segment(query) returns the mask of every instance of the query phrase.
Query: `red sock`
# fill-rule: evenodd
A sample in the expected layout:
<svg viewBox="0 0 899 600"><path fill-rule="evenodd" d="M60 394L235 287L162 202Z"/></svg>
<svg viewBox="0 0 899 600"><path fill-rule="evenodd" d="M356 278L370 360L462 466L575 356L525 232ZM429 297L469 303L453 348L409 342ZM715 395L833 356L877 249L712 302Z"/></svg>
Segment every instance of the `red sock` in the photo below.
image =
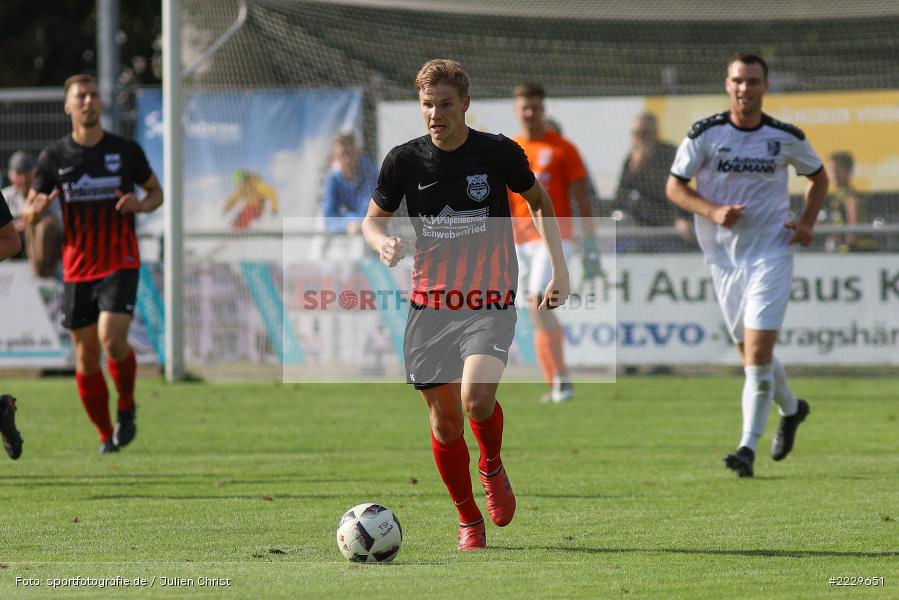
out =
<svg viewBox="0 0 899 600"><path fill-rule="evenodd" d="M489 475L494 473L503 463L500 455L502 442L503 424L503 412L500 405L497 401L493 414L485 420L479 422L469 418L470 425L480 448L480 456L477 468L482 472Z"/></svg>
<svg viewBox="0 0 899 600"><path fill-rule="evenodd" d="M134 395L137 363L135 355L133 351L129 351L129 354L123 359L117 362L110 358L107 363L110 374L114 382L119 395L118 400L118 410L132 410L134 407Z"/></svg>
<svg viewBox="0 0 899 600"><path fill-rule="evenodd" d="M548 332L550 343L550 353L552 357L554 375L568 375L569 371L564 359L564 337L562 327L557 327Z"/></svg>
<svg viewBox="0 0 899 600"><path fill-rule="evenodd" d="M551 384L555 374L553 370L553 359L551 349L551 344L550 337L544 329L538 329L535 333L535 348L537 361L541 368L545 381Z"/></svg>
<svg viewBox="0 0 899 600"><path fill-rule="evenodd" d="M471 478L469 471L469 452L463 435L456 440L447 445L441 444L434 436L432 431L432 451L439 471L459 514L461 523L475 523L483 518L473 498Z"/></svg>
<svg viewBox="0 0 899 600"><path fill-rule="evenodd" d="M101 442L105 442L112 438L113 429L110 418L108 403L108 391L105 379L101 370L91 374L75 373L78 391L84 408L89 418L97 428Z"/></svg>

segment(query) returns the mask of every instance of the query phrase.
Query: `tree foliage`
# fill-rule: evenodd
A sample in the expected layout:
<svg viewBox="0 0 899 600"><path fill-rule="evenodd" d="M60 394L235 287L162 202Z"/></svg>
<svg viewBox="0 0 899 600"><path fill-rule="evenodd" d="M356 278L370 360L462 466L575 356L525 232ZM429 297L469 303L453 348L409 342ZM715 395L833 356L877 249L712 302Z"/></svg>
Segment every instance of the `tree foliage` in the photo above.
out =
<svg viewBox="0 0 899 600"><path fill-rule="evenodd" d="M71 74L84 72L97 74L96 27L97 23L96 2L91 0L4 0L0 6L0 87L59 86ZM161 21L161 2L124 0L120 4L119 32L116 38L120 48L121 84L158 84L160 80L161 58L160 43Z"/></svg>

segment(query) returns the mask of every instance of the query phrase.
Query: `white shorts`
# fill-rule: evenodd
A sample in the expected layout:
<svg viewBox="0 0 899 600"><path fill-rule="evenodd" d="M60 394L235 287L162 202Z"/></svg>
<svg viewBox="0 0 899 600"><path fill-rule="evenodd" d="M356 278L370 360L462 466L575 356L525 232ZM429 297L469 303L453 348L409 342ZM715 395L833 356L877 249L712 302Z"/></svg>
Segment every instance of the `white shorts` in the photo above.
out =
<svg viewBox="0 0 899 600"><path fill-rule="evenodd" d="M552 277L552 266L549 254L543 241L539 239L515 246L519 271L518 286L516 294L516 306L522 308L526 306L526 298L535 293L543 294ZM573 242L563 239L562 244L564 256L567 264L574 250Z"/></svg>
<svg viewBox="0 0 899 600"><path fill-rule="evenodd" d="M745 328L759 330L779 331L783 323L792 285L793 263L793 255L785 255L752 266L734 267L725 267L714 264L710 265L711 273L717 299L732 339L736 343L743 342Z"/></svg>

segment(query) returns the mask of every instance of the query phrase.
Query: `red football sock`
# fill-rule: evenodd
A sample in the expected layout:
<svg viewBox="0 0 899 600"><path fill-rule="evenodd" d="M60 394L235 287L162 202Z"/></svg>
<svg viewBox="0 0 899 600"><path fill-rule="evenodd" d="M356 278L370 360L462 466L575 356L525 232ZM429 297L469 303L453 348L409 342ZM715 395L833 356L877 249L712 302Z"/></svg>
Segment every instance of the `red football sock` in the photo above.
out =
<svg viewBox="0 0 899 600"><path fill-rule="evenodd" d="M101 442L105 442L112 438L113 430L110 418L108 403L109 396L105 379L101 370L88 374L78 372L75 374L78 391L89 418L97 428Z"/></svg>
<svg viewBox="0 0 899 600"><path fill-rule="evenodd" d="M477 469L490 476L502 465L501 453L503 426L503 412L500 405L497 401L493 414L485 420L479 422L469 418L470 425L480 448L480 456Z"/></svg>
<svg viewBox="0 0 899 600"><path fill-rule="evenodd" d="M109 371L119 395L118 400L118 410L132 410L134 407L134 395L137 363L135 355L133 351L129 351L129 353L123 360L116 362L110 357L107 363Z"/></svg>
<svg viewBox="0 0 899 600"><path fill-rule="evenodd" d="M447 445L441 444L434 436L432 431L432 451L439 471L459 514L461 523L476 523L482 519L482 515L473 498L472 485L469 470L469 452L463 435L453 442Z"/></svg>
<svg viewBox="0 0 899 600"><path fill-rule="evenodd" d="M542 371L545 381L551 384L555 374L553 368L553 360L550 337L544 329L536 330L534 339L535 345L536 357Z"/></svg>

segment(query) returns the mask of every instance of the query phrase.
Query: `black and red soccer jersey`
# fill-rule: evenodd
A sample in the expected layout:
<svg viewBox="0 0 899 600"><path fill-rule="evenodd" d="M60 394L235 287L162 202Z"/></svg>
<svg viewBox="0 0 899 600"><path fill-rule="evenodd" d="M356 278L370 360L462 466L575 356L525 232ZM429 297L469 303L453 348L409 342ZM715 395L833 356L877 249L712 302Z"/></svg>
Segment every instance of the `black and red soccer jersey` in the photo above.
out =
<svg viewBox="0 0 899 600"><path fill-rule="evenodd" d="M404 196L417 238L412 281L412 300L420 304L435 305L451 291L464 296L467 307L483 302L494 304L499 297L506 299L509 292L514 293L517 282L517 265L507 192L507 188L519 193L530 189L535 181L526 156L518 144L502 135L489 134L470 129L467 140L457 149L447 152L436 147L428 135L410 141L394 148L384 160L373 199L378 206L389 212L397 211Z"/></svg>
<svg viewBox="0 0 899 600"><path fill-rule="evenodd" d="M114 208L121 195L133 191L136 184L146 183L153 174L143 151L137 143L105 131L102 139L93 147L81 146L69 135L50 145L39 156L33 188L41 193L49 193L55 188L59 188L63 211L64 227L63 264L65 282L77 282L96 280L118 270L138 268L140 263L134 215L121 213Z"/></svg>

